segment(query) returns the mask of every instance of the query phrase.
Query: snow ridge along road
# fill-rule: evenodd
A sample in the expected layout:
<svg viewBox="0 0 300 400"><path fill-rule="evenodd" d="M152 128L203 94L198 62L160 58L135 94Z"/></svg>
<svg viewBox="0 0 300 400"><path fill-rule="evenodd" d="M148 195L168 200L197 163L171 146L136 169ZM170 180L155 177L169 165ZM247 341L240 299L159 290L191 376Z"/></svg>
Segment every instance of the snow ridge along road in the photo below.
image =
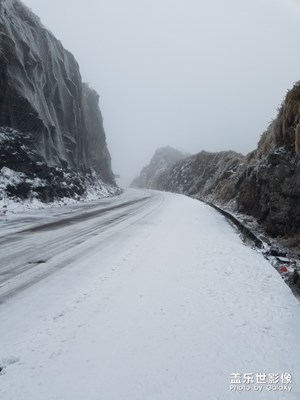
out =
<svg viewBox="0 0 300 400"><path fill-rule="evenodd" d="M96 203L42 211L6 221L2 226L1 264L0 347L0 400L163 400L300 399L299 337L300 327L299 304L278 274L260 253L244 245L236 232L222 216L208 206L190 198L174 194L143 191L130 191L115 199L106 199ZM266 380L279 373L278 383L273 385L261 384L261 391L253 390L256 374L266 374ZM230 385L234 374L242 379L241 385ZM291 384L279 385L282 378L292 380ZM249 385L243 383L245 377L251 378Z"/></svg>

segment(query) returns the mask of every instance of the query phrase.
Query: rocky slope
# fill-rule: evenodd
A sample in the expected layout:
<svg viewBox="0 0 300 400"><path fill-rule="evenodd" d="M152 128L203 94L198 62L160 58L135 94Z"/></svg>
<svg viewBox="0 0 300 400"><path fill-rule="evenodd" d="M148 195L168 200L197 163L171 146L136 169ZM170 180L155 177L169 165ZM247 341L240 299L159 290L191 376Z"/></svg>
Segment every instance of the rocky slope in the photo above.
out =
<svg viewBox="0 0 300 400"><path fill-rule="evenodd" d="M298 82L287 94L280 108L277 116L263 135L256 150L248 155L246 165L239 173L239 177L236 189L236 195L238 210L256 217L270 235L275 236L279 235L288 237L300 234L300 161L298 145L299 140L298 125L300 121L300 83Z"/></svg>
<svg viewBox="0 0 300 400"><path fill-rule="evenodd" d="M20 197L35 196L45 201L52 200L54 197L80 195L85 192L87 185L104 184L111 189L111 193L118 192L111 168L110 156L107 148L101 113L98 106L99 95L82 82L79 67L75 59L49 31L44 28L37 16L18 0L0 0L0 147L0 169L6 168L19 174L19 186L8 188L7 193ZM39 183L32 186L34 180Z"/></svg>
<svg viewBox="0 0 300 400"><path fill-rule="evenodd" d="M252 216L267 234L273 237L278 237L281 242L299 249L300 229L300 107L300 83L296 83L292 89L288 92L280 108L277 116L262 136L256 149L245 157L233 152L212 153L202 152L177 163L168 171L160 176L153 188L182 193L229 208L233 211Z"/></svg>
<svg viewBox="0 0 300 400"><path fill-rule="evenodd" d="M160 177L158 187L168 191L177 192L200 198L207 198L213 194L215 198L220 198L230 200L233 194L233 184L236 171L244 163L245 159L243 155L230 151L225 151L217 153L212 153L203 151L195 155L189 157L176 163L168 173L164 174Z"/></svg>
<svg viewBox="0 0 300 400"><path fill-rule="evenodd" d="M147 166L143 168L139 176L131 183L131 187L141 188L162 189L164 188L160 184L161 175L168 173L173 165L178 161L187 157L187 155L171 147L167 146L168 147L163 147L157 150L153 156L150 162Z"/></svg>

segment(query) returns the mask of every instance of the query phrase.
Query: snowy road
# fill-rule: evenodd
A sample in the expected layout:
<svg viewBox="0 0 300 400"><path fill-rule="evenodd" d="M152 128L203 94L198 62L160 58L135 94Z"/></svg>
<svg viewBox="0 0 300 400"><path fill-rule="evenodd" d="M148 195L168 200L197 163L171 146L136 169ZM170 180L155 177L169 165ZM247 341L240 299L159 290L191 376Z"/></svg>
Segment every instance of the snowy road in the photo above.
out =
<svg viewBox="0 0 300 400"><path fill-rule="evenodd" d="M140 193L133 191L128 195L110 199L106 199L96 203L73 206L66 209L50 210L43 210L24 217L6 221L3 225L0 235L0 248L1 252L0 271L0 302L4 302L8 298L38 282L60 269L66 267L79 257L84 257L96 243L90 239L97 236L97 246L104 240L130 225L146 215L158 206L162 200L162 196L158 194Z"/></svg>
<svg viewBox="0 0 300 400"><path fill-rule="evenodd" d="M182 196L155 192L129 191L119 197L70 207L33 212L1 222L0 307L0 400L137 400L300 399L300 344L298 339L300 330L300 306L278 274L259 253L243 245L235 230L216 211L197 201ZM266 381L260 383L262 393L253 389L258 377ZM232 379L241 380L241 384L232 384Z"/></svg>

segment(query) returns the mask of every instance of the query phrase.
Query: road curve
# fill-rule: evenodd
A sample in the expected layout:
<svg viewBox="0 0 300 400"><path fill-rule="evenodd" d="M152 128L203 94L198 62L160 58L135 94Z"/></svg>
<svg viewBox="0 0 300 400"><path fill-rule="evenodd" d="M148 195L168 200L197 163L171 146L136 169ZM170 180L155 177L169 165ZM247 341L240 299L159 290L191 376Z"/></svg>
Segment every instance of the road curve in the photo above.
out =
<svg viewBox="0 0 300 400"><path fill-rule="evenodd" d="M13 296L39 282L62 268L67 268L74 260L87 254L90 249L120 232L155 210L162 204L164 198L161 194L153 192L142 192L132 191L112 199L103 199L96 202L83 204L76 207L69 207L39 212L40 218L21 217L6 221L0 235L0 249L1 253L0 268L0 304ZM49 222L49 215L53 216Z"/></svg>

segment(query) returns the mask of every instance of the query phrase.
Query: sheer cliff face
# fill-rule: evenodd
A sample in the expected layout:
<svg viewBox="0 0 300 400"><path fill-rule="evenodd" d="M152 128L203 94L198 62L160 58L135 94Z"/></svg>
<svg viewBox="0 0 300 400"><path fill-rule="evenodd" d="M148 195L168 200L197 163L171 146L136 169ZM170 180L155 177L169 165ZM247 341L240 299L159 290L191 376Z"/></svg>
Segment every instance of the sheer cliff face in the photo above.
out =
<svg viewBox="0 0 300 400"><path fill-rule="evenodd" d="M238 183L236 188L237 192L236 197L239 211L255 216L272 236L300 234L300 167L299 144L300 100L300 83L297 83L287 94L280 108L277 116L263 135L256 150L248 156L248 161L244 169L240 171Z"/></svg>
<svg viewBox="0 0 300 400"><path fill-rule="evenodd" d="M103 120L101 112L98 106L99 98L98 94L86 84L83 84L83 108L86 130L86 140L87 146L86 150L88 165L106 182L114 183L114 176L111 169L111 158L106 143L106 139L103 126Z"/></svg>
<svg viewBox="0 0 300 400"><path fill-rule="evenodd" d="M107 149L101 114L98 105L99 97L95 92L82 84L78 65L72 54L65 50L59 41L48 31L43 27L38 18L25 6L17 0L0 0L0 126L10 127L15 131L21 132L20 141L23 133L32 137L31 145L33 153L50 167L59 166L84 174L94 171L106 182L114 185L115 183L110 164L110 157ZM13 155L10 160L13 164Z"/></svg>

